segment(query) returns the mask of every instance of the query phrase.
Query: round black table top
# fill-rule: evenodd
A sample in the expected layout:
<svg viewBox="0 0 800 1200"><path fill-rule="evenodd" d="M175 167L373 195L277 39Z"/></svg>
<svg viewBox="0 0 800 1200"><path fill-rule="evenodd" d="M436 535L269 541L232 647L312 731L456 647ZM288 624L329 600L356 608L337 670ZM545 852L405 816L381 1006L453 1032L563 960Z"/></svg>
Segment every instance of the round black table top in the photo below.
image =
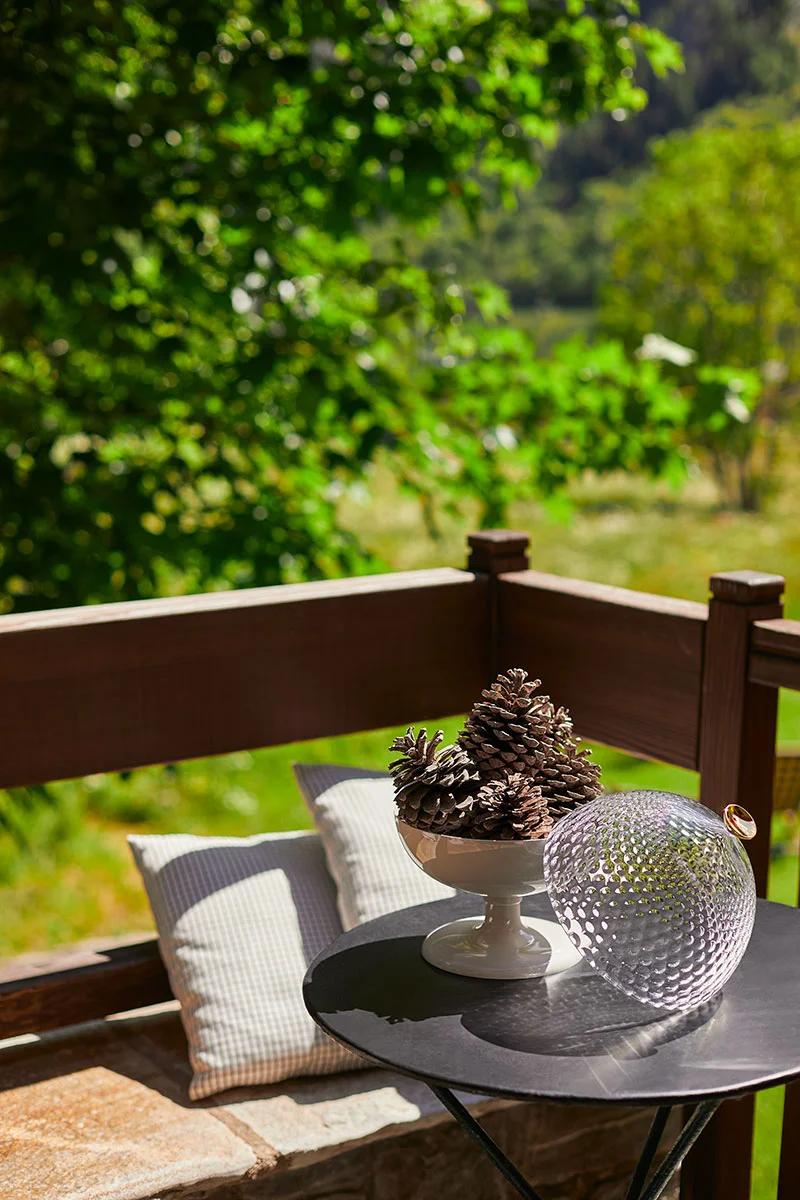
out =
<svg viewBox="0 0 800 1200"><path fill-rule="evenodd" d="M386 915L343 934L311 964L304 985L305 1002L312 1016L334 1039L380 1064L422 1080L480 1094L574 1102L656 1105L720 1098L750 1092L800 1077L800 910L759 900L754 933L743 961L721 994L698 1009L671 1014L625 997L583 962L562 974L536 980L504 981L466 978L432 968L419 953L424 936L441 923L479 911L475 897L461 896ZM552 917L549 901L542 894L523 901L523 913Z"/></svg>

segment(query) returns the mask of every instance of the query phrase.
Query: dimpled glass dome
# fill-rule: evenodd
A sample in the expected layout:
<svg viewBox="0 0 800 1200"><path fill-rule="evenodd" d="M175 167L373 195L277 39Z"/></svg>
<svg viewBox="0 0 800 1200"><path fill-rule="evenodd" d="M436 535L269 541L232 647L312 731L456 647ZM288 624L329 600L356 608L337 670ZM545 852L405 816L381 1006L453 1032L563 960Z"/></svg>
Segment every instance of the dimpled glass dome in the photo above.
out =
<svg viewBox="0 0 800 1200"><path fill-rule="evenodd" d="M571 941L601 975L628 995L646 1003L671 1010L687 1009L706 1002L722 988L738 965L749 942L755 917L756 897L753 871L739 837L750 837L756 830L746 812L735 810L751 822L743 833L727 809L725 821L704 806L683 796L650 791L609 794L577 808L558 821L545 843L544 870L548 894L559 920Z"/></svg>

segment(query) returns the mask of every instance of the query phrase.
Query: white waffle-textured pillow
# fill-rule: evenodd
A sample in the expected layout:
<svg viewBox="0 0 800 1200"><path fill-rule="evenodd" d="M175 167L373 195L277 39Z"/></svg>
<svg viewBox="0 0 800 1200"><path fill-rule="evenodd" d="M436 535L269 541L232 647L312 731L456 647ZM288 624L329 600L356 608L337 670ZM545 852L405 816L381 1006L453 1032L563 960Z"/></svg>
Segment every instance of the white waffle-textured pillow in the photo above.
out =
<svg viewBox="0 0 800 1200"><path fill-rule="evenodd" d="M369 1065L331 1040L317 1027L305 1009L300 988L308 963L341 932L334 889L319 837L308 831L241 838L201 837L186 835L132 836L128 839L145 885L158 930L161 951L174 993L180 1002L194 1076L189 1093L193 1100L236 1086L273 1083L292 1076L324 1074Z"/></svg>
<svg viewBox="0 0 800 1200"><path fill-rule="evenodd" d="M295 763L294 768L297 781L323 842L330 872L337 884L339 913L345 930L371 919L407 907L452 896L455 892L425 875L412 861L403 847L396 828L392 781L387 774L353 767Z"/></svg>

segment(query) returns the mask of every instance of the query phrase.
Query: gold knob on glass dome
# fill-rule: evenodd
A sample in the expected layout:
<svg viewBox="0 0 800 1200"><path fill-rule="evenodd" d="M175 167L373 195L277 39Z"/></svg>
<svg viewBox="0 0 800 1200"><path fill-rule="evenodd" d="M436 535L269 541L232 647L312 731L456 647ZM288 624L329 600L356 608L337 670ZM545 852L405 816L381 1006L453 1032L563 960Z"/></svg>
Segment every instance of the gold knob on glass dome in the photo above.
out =
<svg viewBox="0 0 800 1200"><path fill-rule="evenodd" d="M748 811L739 805L731 804L724 809L723 816L724 823L729 832L741 840L751 840L756 836L757 832L756 822Z"/></svg>

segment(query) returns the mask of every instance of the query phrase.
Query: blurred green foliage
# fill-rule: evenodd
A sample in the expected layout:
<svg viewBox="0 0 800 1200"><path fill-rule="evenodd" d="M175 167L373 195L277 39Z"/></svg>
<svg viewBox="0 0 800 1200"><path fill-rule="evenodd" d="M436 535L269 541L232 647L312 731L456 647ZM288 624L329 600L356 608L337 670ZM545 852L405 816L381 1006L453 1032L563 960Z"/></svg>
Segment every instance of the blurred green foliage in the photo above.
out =
<svg viewBox="0 0 800 1200"><path fill-rule="evenodd" d="M656 76L643 61L636 74L648 95L647 107L633 114L624 109L598 111L587 120L565 128L555 145L544 150L541 180L535 188L519 189L516 207L510 210L489 194L477 230L451 205L420 247L426 263L456 261L468 278L488 278L508 291L515 310L526 312L533 306L590 308L607 273L613 245L618 182L647 161L647 145L652 139L691 125L701 114L725 102L745 97L789 94L798 77L796 34L791 18L791 0L651 0L644 0L640 7L644 21L679 40L685 69Z"/></svg>
<svg viewBox="0 0 800 1200"><path fill-rule="evenodd" d="M649 0L641 0L642 20L676 39L681 46L684 68L681 72L656 77L644 63L639 78L648 94L648 105L633 121L625 111L599 112L566 133L548 157L544 176L559 191L561 202L571 206L580 196L582 182L637 168L646 159L648 142L675 129L689 127L703 112L740 97L781 94L790 89L798 77L796 42L796 7L793 0Z"/></svg>
<svg viewBox="0 0 800 1200"><path fill-rule="evenodd" d="M436 392L445 398L448 418L445 440L451 463L447 489L438 484L439 499L451 492L450 510L469 496L480 500L478 519L484 527L496 527L506 520L511 503L537 494L553 513L564 513L569 502L566 488L588 469L601 473L618 469L671 477L674 484L682 479L686 467L677 436L683 426L686 406L677 388L664 377L659 363L640 361L628 355L618 339L588 345L580 335L556 344L549 358L537 358L531 338L517 328L494 329L470 328L460 340L461 370L449 373L446 365L432 371ZM428 456L444 458L445 450L431 438ZM423 475L414 484L420 492L431 485Z"/></svg>
<svg viewBox="0 0 800 1200"><path fill-rule="evenodd" d="M413 264L398 237L377 255L362 228L388 214L416 227L432 220L449 197L474 218L482 199L474 167L506 198L538 176L537 146L554 141L559 123L577 121L598 108L636 110L646 101L634 78L638 52L661 72L680 62L673 42L636 22L631 0L575 0L563 7L468 0L347 0L332 6L320 0L201 0L191 7L87 0L58 4L6 5L0 25L0 265L0 364L4 397L0 418L0 498L3 524L2 601L6 610L323 576L365 567L352 539L336 524L335 503L343 487L384 447L402 460L406 478L456 475L448 459L430 453L430 437L447 442L441 394L459 395L466 307L490 320L503 313L503 298L487 285L466 294L449 273Z"/></svg>
<svg viewBox="0 0 800 1200"><path fill-rule="evenodd" d="M691 131L675 133L652 146L652 166L632 182L623 196L609 283L603 292L600 319L605 330L623 337L631 350L655 332L680 345L655 356L675 365L673 373L689 403L688 438L710 453L723 496L745 509L756 510L774 481L777 432L795 414L800 374L800 323L797 316L800 293L800 119L777 119L773 104L722 108Z"/></svg>
<svg viewBox="0 0 800 1200"><path fill-rule="evenodd" d="M514 207L502 205L487 189L483 211L477 224L453 203L444 208L440 222L413 246L420 261L430 268L456 263L463 280L489 279L505 290L515 311L543 305L555 305L567 308L593 304L598 281L606 274L611 248L615 210L607 197L608 181L591 181L584 186L579 201L567 206L564 189L547 180L548 165L545 161L544 178L532 189L520 189Z"/></svg>

